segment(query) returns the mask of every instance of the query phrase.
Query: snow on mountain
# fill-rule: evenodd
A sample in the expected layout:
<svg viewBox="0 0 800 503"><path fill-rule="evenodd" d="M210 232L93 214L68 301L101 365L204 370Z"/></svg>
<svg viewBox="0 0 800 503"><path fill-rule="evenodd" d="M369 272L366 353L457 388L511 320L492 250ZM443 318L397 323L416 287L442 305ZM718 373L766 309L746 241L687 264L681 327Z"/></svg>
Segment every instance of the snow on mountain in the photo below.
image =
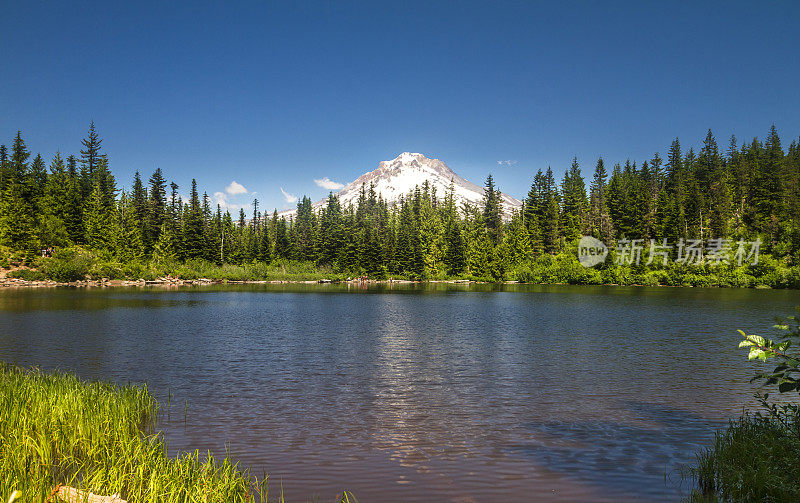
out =
<svg viewBox="0 0 800 503"><path fill-rule="evenodd" d="M382 161L376 170L365 173L336 193L339 196L342 206L356 205L362 186L369 190L370 184L374 184L375 191L391 204L398 202L400 198L406 196L427 180L440 199L444 198L452 179L457 207L465 201L473 205L480 205L483 199L484 188L465 179L456 173L439 159L430 159L419 153L404 152L391 161ZM503 193L502 198L504 217L510 218L512 210L519 209L522 204L519 200ZM327 198L312 204L318 208L324 206ZM282 215L290 216L295 211L285 211Z"/></svg>

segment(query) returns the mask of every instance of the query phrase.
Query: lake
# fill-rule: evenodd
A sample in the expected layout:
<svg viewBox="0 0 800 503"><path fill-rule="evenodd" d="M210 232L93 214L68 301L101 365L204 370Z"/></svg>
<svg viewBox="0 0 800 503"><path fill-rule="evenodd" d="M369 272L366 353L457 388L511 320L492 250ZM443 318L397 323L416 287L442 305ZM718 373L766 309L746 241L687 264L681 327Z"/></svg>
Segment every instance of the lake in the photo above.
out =
<svg viewBox="0 0 800 503"><path fill-rule="evenodd" d="M697 450L713 441L713 430L755 404L749 379L760 365L746 361L746 351L737 349L739 328L769 336L774 317L788 315L800 301L800 291L621 287L435 284L431 285L249 285L174 288L40 289L0 289L0 360L49 369L70 370L85 378L144 383L165 405L171 393L169 415L161 422L172 452L198 449L233 455L257 474L268 472L272 494L283 488L287 501L331 501L343 488L352 491L361 502L674 501L686 494L690 482L681 480L680 465L693 462Z"/></svg>

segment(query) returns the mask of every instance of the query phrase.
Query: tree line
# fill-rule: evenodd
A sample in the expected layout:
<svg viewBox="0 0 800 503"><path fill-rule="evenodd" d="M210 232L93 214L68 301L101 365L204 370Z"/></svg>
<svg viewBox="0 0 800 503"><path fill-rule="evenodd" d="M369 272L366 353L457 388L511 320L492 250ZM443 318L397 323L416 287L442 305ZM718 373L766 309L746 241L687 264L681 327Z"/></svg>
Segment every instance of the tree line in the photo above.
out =
<svg viewBox="0 0 800 503"><path fill-rule="evenodd" d="M800 257L800 144L794 140L785 152L774 125L763 142L757 138L739 145L734 136L723 153L710 129L699 151L683 151L677 138L673 141L664 160L658 153L641 163L629 160L608 169L602 157L596 163L588 188L576 158L558 183L551 168L538 171L521 209L504 222L501 196L490 174L486 180L482 205L456 204L453 187L440 195L427 181L393 205L365 185L356 204L343 205L333 192L319 209L303 196L291 218L260 210L258 200L253 200L252 215L241 210L235 216L217 204L214 208L207 193L200 194L194 179L187 202L178 195L179 185L167 181L159 167L145 183L137 171L129 191L119 189L93 122L77 155L55 154L48 167L40 154L32 158L19 131L9 148L0 145L0 244L32 254L43 248L82 246L122 261L185 261L194 259L235 264L293 259L376 277L399 275L422 278L446 275L503 278L510 268L541 255L563 252L582 235L593 235L611 247L620 238L662 239L761 238L765 251L796 265Z"/></svg>

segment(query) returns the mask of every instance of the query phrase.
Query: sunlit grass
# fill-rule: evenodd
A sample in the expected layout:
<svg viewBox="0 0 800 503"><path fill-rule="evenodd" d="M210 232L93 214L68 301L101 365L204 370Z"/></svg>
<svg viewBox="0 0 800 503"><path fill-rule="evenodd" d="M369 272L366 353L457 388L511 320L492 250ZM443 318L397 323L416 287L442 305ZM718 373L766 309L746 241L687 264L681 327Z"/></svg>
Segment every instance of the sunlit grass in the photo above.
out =
<svg viewBox="0 0 800 503"><path fill-rule="evenodd" d="M195 452L182 454L174 459L167 456L164 438L153 428L160 408L145 386L119 386L109 383L87 383L70 374L40 372L0 363L0 503L14 500L28 502L47 501L56 485L62 484L84 489L97 494L118 494L129 502L267 502L267 481L257 479L228 458L221 459Z"/></svg>
<svg viewBox="0 0 800 503"><path fill-rule="evenodd" d="M796 477L800 470L800 438L797 433L798 419L797 414L782 414L781 418L755 415L747 415L730 423L727 429L718 432L713 446L699 453L696 465L689 471L696 484L689 500L694 503L729 502L800 502L800 480Z"/></svg>

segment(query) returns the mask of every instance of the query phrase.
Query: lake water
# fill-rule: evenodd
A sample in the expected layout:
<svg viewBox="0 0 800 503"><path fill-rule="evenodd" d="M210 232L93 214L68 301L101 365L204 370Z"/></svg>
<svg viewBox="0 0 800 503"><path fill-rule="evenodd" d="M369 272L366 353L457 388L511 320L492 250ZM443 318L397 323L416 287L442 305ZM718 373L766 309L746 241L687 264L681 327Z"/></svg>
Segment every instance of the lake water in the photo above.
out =
<svg viewBox="0 0 800 503"><path fill-rule="evenodd" d="M74 371L81 376L147 384L160 401L172 394L170 414L162 423L171 451L199 449L234 455L257 474L268 472L273 493L283 488L287 501L331 501L343 488L352 491L361 502L674 501L687 493L688 481L681 482L679 466L693 461L697 450L713 441L713 429L754 403L748 379L757 368L738 347L738 328L767 335L775 317L789 314L800 301L799 291L542 286L437 285L424 286L260 285L167 289L0 289L0 360Z"/></svg>

